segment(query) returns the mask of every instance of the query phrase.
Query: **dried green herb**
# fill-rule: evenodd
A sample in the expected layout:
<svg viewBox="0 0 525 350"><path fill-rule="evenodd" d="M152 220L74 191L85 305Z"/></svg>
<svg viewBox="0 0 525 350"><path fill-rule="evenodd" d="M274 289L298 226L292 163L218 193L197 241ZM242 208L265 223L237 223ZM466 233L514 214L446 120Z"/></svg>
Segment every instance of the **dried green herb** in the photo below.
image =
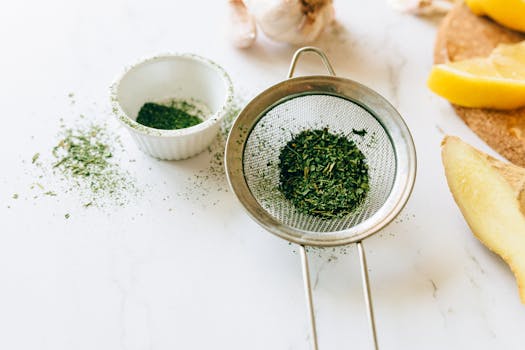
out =
<svg viewBox="0 0 525 350"><path fill-rule="evenodd" d="M99 200L105 198L122 205L126 200L126 193L136 190L133 179L130 174L120 168L118 163L113 158L113 146L119 142L117 137L106 130L104 125L91 124L86 126L80 126L76 128L63 128L61 135L61 139L53 149L52 153L56 160L53 164L53 168L61 172L68 181L72 181L72 185L88 196L89 202L101 204ZM54 196L55 192L47 191L45 195Z"/></svg>
<svg viewBox="0 0 525 350"><path fill-rule="evenodd" d="M37 182L33 183L30 187L32 189L36 188L35 187L35 186L42 190L44 190L44 186L41 184Z"/></svg>
<svg viewBox="0 0 525 350"><path fill-rule="evenodd" d="M357 129L352 129L352 133L362 137L366 135L367 133L366 129L356 130Z"/></svg>
<svg viewBox="0 0 525 350"><path fill-rule="evenodd" d="M195 107L189 103L185 102L176 104L166 105L148 102L143 105L140 110L136 119L137 123L153 128L167 130L180 129L190 127L201 123L202 121L199 117L189 113Z"/></svg>
<svg viewBox="0 0 525 350"><path fill-rule="evenodd" d="M280 190L283 194L300 212L325 218L344 216L352 212L362 203L369 189L369 183L368 168L365 157L354 142L341 135L332 134L327 128L320 130L306 130L294 136L281 151L279 158L280 180Z"/></svg>
<svg viewBox="0 0 525 350"><path fill-rule="evenodd" d="M59 168L69 173L74 176L87 177L96 177L104 173L104 170L108 168L108 158L112 158L112 154L107 144L103 142L98 137L102 130L99 126L93 125L86 132L81 130L65 129L65 137L53 148L53 155L58 159L53 165L54 168Z"/></svg>

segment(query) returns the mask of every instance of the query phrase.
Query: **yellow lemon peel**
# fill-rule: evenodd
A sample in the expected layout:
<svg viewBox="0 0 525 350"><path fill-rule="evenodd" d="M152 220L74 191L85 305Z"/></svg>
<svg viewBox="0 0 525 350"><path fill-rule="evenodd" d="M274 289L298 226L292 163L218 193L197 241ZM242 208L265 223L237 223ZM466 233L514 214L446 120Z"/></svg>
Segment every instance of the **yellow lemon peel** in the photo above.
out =
<svg viewBox="0 0 525 350"><path fill-rule="evenodd" d="M514 109L525 105L525 41L515 44L501 44L493 50L489 57L483 58L476 58L443 64L433 65L427 84L432 91L455 104L466 107L505 109Z"/></svg>
<svg viewBox="0 0 525 350"><path fill-rule="evenodd" d="M525 0L466 0L467 4L474 13L478 15L487 15L499 23L509 28L516 30L525 32Z"/></svg>

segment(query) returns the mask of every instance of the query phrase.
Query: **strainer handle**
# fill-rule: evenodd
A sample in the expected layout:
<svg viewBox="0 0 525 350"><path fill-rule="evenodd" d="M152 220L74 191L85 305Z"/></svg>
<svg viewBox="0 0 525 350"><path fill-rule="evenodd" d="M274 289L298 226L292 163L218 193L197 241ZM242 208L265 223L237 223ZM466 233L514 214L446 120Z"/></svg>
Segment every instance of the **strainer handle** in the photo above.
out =
<svg viewBox="0 0 525 350"><path fill-rule="evenodd" d="M367 310L369 325L373 341L374 349L379 350L372 301L371 292L368 274L368 270L365 253L362 242L360 241L356 243L360 259L361 271L364 296ZM318 345L315 316L313 303L311 283L310 280L310 275L307 252L304 245L300 245L300 251L302 266L303 279L308 311L310 320L312 343L312 350L318 350Z"/></svg>
<svg viewBox="0 0 525 350"><path fill-rule="evenodd" d="M292 78L296 67L297 62L301 54L305 52L313 52L320 56L322 60L324 65L328 71L330 75L335 76L336 74L327 57L323 51L315 47L307 46L297 50L294 55L291 62L288 74L288 78Z"/></svg>
<svg viewBox="0 0 525 350"><path fill-rule="evenodd" d="M375 324L370 285L369 281L368 270L365 253L362 242L360 241L356 243L360 259L362 282L365 301L367 308L367 310L369 325L373 340L374 349L378 350L378 343Z"/></svg>
<svg viewBox="0 0 525 350"><path fill-rule="evenodd" d="M308 311L310 320L311 331L312 341L312 350L318 350L318 344L317 337L316 324L313 303L312 292L308 260L306 249L304 245L300 245L301 260L302 264L303 279Z"/></svg>

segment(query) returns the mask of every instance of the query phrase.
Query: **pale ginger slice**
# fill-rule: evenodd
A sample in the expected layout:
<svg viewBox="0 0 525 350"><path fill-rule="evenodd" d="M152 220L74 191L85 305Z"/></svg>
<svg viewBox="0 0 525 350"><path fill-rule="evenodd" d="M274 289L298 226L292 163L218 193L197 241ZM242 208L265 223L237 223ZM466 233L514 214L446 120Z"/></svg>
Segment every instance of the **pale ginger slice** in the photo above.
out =
<svg viewBox="0 0 525 350"><path fill-rule="evenodd" d="M446 136L442 144L442 159L448 184L453 196L465 219L475 236L486 246L501 257L509 265L517 280L521 301L525 305L525 169L509 163L504 163L472 147L457 137Z"/></svg>

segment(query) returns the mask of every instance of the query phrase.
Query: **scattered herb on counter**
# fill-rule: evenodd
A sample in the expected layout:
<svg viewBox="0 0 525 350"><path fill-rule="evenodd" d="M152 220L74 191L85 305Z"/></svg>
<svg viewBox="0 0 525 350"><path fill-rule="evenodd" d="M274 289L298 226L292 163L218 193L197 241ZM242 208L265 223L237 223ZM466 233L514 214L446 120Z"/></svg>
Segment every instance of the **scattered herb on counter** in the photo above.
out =
<svg viewBox="0 0 525 350"><path fill-rule="evenodd" d="M60 120L54 145L45 150L39 150L21 162L30 166L23 172L33 179L27 186L32 193L13 194L12 199L24 198L26 200L43 200L57 203L68 197L72 197L68 204L77 202L79 207L113 208L117 206L122 207L130 203L139 196L143 194L143 189L139 186L136 178L127 168L129 158L119 136L104 114L89 117L75 111L76 115ZM68 98L73 102L74 93L69 93Z"/></svg>
<svg viewBox="0 0 525 350"><path fill-rule="evenodd" d="M81 177L97 176L103 173L108 166L108 158L113 157L108 145L103 142L98 136L102 131L101 127L92 124L87 131L82 130L68 129L64 130L64 137L54 148L52 153L57 160L53 165L54 168L59 168L62 172Z"/></svg>
<svg viewBox="0 0 525 350"><path fill-rule="evenodd" d="M228 135L234 120L237 116L245 102L240 98L235 98L228 109L221 123L220 131L215 139L208 148L206 153L200 155L206 159L206 161L201 168L195 170L192 175L188 177L182 191L178 192L177 196L186 200L199 201L202 205L207 207L209 205L216 206L229 190L229 186L227 182L225 174L224 161L225 146Z"/></svg>
<svg viewBox="0 0 525 350"><path fill-rule="evenodd" d="M69 219L70 218L70 214L68 213L67 213L64 215L65 219Z"/></svg>
<svg viewBox="0 0 525 350"><path fill-rule="evenodd" d="M294 136L281 151L279 158L280 182L279 188L283 195L301 212L308 214L327 218L344 216L352 212L362 203L369 189L368 166L364 155L352 141L341 135L332 134L327 128L320 130L306 130Z"/></svg>
<svg viewBox="0 0 525 350"><path fill-rule="evenodd" d="M40 157L40 153L35 153L32 158L32 164L34 164L38 159Z"/></svg>
<svg viewBox="0 0 525 350"><path fill-rule="evenodd" d="M53 160L52 167L53 173L59 172L67 182L69 187L62 192L78 191L83 197L87 197L87 202L99 206L110 203L122 206L127 201L129 194L138 193L134 179L128 172L121 169L114 155L115 147L120 144L119 138L108 130L106 125L93 124L85 125L80 124L72 128L61 125L60 140L52 151ZM56 192L48 191L43 193L48 196L57 196ZM43 191L44 186L37 184Z"/></svg>
<svg viewBox="0 0 525 350"><path fill-rule="evenodd" d="M32 189L34 189L35 186L42 190L44 190L44 186L41 184L37 182L38 183L34 183L29 187Z"/></svg>
<svg viewBox="0 0 525 350"><path fill-rule="evenodd" d="M189 114L196 108L192 103L181 101L176 104L174 100L168 105L160 104L149 102L144 104L139 111L136 122L145 126L157 129L170 130L187 128L198 124L202 122L201 118L193 114Z"/></svg>

